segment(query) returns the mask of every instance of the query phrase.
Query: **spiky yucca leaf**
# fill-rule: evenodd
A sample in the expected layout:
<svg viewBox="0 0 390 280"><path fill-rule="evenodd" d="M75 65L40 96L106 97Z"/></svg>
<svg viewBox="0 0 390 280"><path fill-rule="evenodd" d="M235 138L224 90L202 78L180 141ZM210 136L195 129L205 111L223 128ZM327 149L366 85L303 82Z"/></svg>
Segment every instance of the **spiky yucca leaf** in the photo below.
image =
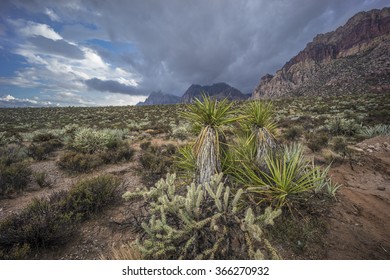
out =
<svg viewBox="0 0 390 280"><path fill-rule="evenodd" d="M313 190L316 186L316 182L321 179L315 176L318 168L309 164L303 157L303 150L301 146L297 146L293 147L285 146L281 155L279 154L270 153L265 156L265 169L259 168L249 164L243 163L236 177L244 184L248 186L248 190L261 196L259 202L266 201L277 207L281 207L291 202L296 195Z"/></svg>
<svg viewBox="0 0 390 280"><path fill-rule="evenodd" d="M239 119L239 118L235 116L235 111L232 110L233 103L226 99L219 101L215 99L212 99L203 92L201 100L195 98L192 104L187 105L187 111L180 113L180 116L190 121L191 125L197 128L199 133L203 127L209 126L213 128L218 129L225 125L229 124Z"/></svg>

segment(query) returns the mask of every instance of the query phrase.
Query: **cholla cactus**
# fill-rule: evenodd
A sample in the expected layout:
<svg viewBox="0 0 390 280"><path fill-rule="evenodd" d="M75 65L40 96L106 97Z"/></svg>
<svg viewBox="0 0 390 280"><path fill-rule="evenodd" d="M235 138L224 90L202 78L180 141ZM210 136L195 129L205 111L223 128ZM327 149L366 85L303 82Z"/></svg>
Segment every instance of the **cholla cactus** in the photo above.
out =
<svg viewBox="0 0 390 280"><path fill-rule="evenodd" d="M75 149L81 152L88 153L92 153L103 150L107 148L112 148L119 144L123 139L126 131L122 130L112 129L96 130L89 128L80 128L75 134L72 145Z"/></svg>
<svg viewBox="0 0 390 280"><path fill-rule="evenodd" d="M222 182L222 172L212 177L211 182L196 186L194 183L188 186L183 194L176 192L175 181L175 175L168 175L166 180L161 180L149 191L139 191L133 194L129 193L124 194L124 199L132 199L136 197L143 197L148 203L151 216L149 221L142 223L145 234L143 239L138 240L138 245L145 258L162 259L229 259L280 258L277 253L265 238L261 227L267 225L272 225L274 220L282 211L274 211L267 207L264 215L256 216L251 209L241 209L239 203L243 190L233 191Z"/></svg>

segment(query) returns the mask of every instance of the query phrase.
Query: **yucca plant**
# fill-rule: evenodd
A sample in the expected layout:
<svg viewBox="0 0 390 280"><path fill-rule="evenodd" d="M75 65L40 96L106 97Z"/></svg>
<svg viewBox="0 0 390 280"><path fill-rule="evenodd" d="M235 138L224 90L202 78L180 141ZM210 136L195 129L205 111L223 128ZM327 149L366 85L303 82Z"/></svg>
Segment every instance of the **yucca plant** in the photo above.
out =
<svg viewBox="0 0 390 280"><path fill-rule="evenodd" d="M189 144L184 146L178 147L178 150L179 156L176 157L176 166L179 171L177 172L187 178L191 176L192 178L195 173L196 169L196 157L195 157L192 145Z"/></svg>
<svg viewBox="0 0 390 280"><path fill-rule="evenodd" d="M384 136L390 135L390 125L383 124L379 124L371 127L365 127L361 128L359 132L359 136L361 136L365 138L371 138L380 135L386 135Z"/></svg>
<svg viewBox="0 0 390 280"><path fill-rule="evenodd" d="M316 177L317 167L311 166L304 158L302 145L284 146L282 153L267 153L264 158L265 168L261 168L242 161L241 167L236 170L236 178L243 184L247 186L249 191L259 196L259 203L263 202L267 202L276 207L291 206L291 202L300 194L313 190L318 185L314 184L322 178Z"/></svg>
<svg viewBox="0 0 390 280"><path fill-rule="evenodd" d="M223 127L239 119L239 118L233 114L236 113L232 109L233 103L226 99L219 101L211 98L203 93L202 97L202 101L196 98L193 103L187 106L187 111L181 113L181 116L189 120L193 127L199 134L193 146L193 150L196 161L195 181L200 184L202 184L210 181L212 176L221 172L221 148L225 141L225 137L223 131Z"/></svg>
<svg viewBox="0 0 390 280"><path fill-rule="evenodd" d="M255 100L246 104L244 108L244 114L241 123L245 132L248 134L247 143L248 145L252 145L255 150L255 162L258 164L262 164L268 149L271 149L275 147L275 138L274 138L277 126L276 121L275 123L274 118L273 107L271 102L266 102L259 100Z"/></svg>

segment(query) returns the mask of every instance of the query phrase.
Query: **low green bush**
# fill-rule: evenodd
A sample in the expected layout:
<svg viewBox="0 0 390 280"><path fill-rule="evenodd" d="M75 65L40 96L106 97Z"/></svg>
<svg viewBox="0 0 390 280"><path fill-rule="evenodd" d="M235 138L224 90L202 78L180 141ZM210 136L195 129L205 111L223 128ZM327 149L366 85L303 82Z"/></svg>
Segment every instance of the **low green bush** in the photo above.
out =
<svg viewBox="0 0 390 280"><path fill-rule="evenodd" d="M102 159L104 163L108 164L111 163L115 163L123 161L128 161L132 159L134 155L135 151L135 150L125 143L120 145L114 149L106 150L98 154L101 159Z"/></svg>
<svg viewBox="0 0 390 280"><path fill-rule="evenodd" d="M69 241L75 234L79 226L79 223L87 219L92 215L98 213L103 209L114 202L118 197L117 189L120 183L115 177L108 175L102 175L95 178L81 181L74 186L70 191L62 191L54 193L47 198L36 199L31 203L20 213L11 215L0 223L0 259L10 259L27 258L38 249L43 248L47 248L63 244Z"/></svg>
<svg viewBox="0 0 390 280"><path fill-rule="evenodd" d="M59 148L63 146L63 144L60 140L56 139L49 139L49 140L41 142L35 143L34 142L28 146L27 150L27 154L35 160L44 160L48 158L52 152ZM42 138L45 139L47 138Z"/></svg>
<svg viewBox="0 0 390 280"><path fill-rule="evenodd" d="M75 132L74 140L71 143L71 147L80 152L87 153L94 153L108 149L113 149L120 145L123 141L126 131L122 130L114 129L110 129L96 130L89 128L82 128Z"/></svg>
<svg viewBox="0 0 390 280"><path fill-rule="evenodd" d="M172 171L174 160L173 156L176 152L177 149L174 145L170 144L168 145L160 145L162 146L151 145L142 152L139 159L141 166L140 172L142 176L142 182L148 186L152 186L168 172Z"/></svg>
<svg viewBox="0 0 390 280"><path fill-rule="evenodd" d="M31 171L27 164L22 162L15 163L11 163L10 165L0 164L0 197L11 193L23 191L27 186L30 180Z"/></svg>
<svg viewBox="0 0 390 280"><path fill-rule="evenodd" d="M59 167L65 170L72 172L81 173L88 172L94 169L103 164L103 161L98 155L94 154L86 154L72 151L66 153L61 156L58 162Z"/></svg>
<svg viewBox="0 0 390 280"><path fill-rule="evenodd" d="M325 121L327 129L331 134L337 136L335 135L353 136L357 134L360 130L362 127L362 125L357 123L355 119L347 119L339 117L337 117L329 120Z"/></svg>
<svg viewBox="0 0 390 280"><path fill-rule="evenodd" d="M9 144L2 147L0 147L0 164L9 165L13 163L21 162L22 161L27 157L25 148L19 144Z"/></svg>
<svg viewBox="0 0 390 280"><path fill-rule="evenodd" d="M314 152L320 151L323 148L328 144L328 135L324 132L311 132L307 134L306 133L307 146Z"/></svg>
<svg viewBox="0 0 390 280"><path fill-rule="evenodd" d="M302 126L290 126L285 130L283 134L285 139L292 141L296 140L302 135L303 131L304 130Z"/></svg>
<svg viewBox="0 0 390 280"><path fill-rule="evenodd" d="M118 197L117 190L120 183L119 180L112 176L108 175L102 175L94 178L81 181L70 190L66 203L66 211L83 220L87 218L91 215L100 212L104 208L113 203Z"/></svg>

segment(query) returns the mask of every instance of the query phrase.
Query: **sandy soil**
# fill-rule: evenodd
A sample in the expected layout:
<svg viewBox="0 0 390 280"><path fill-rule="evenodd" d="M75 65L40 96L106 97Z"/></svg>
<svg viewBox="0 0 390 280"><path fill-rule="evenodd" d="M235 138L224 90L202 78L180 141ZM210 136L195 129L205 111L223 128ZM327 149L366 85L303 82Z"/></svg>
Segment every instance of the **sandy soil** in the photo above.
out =
<svg viewBox="0 0 390 280"><path fill-rule="evenodd" d="M386 143L390 143L390 137L377 137L361 142L355 146L358 150L358 163L353 165L353 171L349 163L345 163L340 166L333 167L330 172L334 181L343 184L337 195L338 201L335 206L331 211L328 236L326 237L328 245L328 259L390 259L390 146Z"/></svg>

